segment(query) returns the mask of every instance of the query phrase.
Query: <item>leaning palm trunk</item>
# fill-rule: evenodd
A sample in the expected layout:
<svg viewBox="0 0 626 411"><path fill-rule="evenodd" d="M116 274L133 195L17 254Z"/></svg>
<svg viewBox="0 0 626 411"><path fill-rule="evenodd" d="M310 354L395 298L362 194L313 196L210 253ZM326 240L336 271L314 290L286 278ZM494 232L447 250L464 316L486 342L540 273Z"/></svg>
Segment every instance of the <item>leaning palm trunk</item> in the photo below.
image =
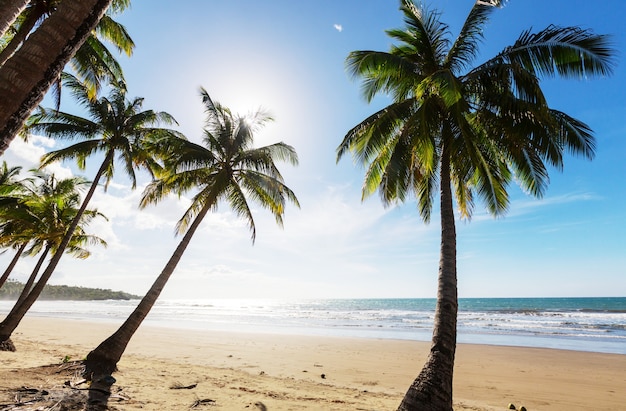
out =
<svg viewBox="0 0 626 411"><path fill-rule="evenodd" d="M26 311L22 312L20 307L29 295L39 271L48 254L50 248L48 245L39 259L17 300L10 312L0 324L0 351L16 351L15 347L10 337L12 333L23 317ZM15 328L10 325L15 323ZM4 326L6 323L8 326Z"/></svg>
<svg viewBox="0 0 626 411"><path fill-rule="evenodd" d="M0 278L0 288L3 286L11 273L18 261L21 256L27 245L27 243L23 243L19 248L6 269Z"/></svg>
<svg viewBox="0 0 626 411"><path fill-rule="evenodd" d="M65 65L90 34L105 12L112 0L65 0L60 3L57 10L48 18L39 27L0 69L0 154L4 153L30 113L41 101L49 88L58 78Z"/></svg>
<svg viewBox="0 0 626 411"><path fill-rule="evenodd" d="M111 374L116 371L118 363L132 337L155 303L176 267L196 230L210 209L210 205L206 205L201 211L190 226L168 262L149 290L134 310L120 328L86 356L85 364L84 377L91 382L87 407L87 411L106 410L111 387L115 381Z"/></svg>
<svg viewBox="0 0 626 411"><path fill-rule="evenodd" d="M6 62L22 44L25 41L29 34L35 26L37 22L44 14L43 12L36 13L34 12L29 13L28 17L24 20L19 29L12 39L0 53L0 66Z"/></svg>
<svg viewBox="0 0 626 411"><path fill-rule="evenodd" d="M104 171L108 162L113 155L113 151L110 151L99 169L93 182L74 218L67 230L56 251L41 276L39 280L19 306L14 307L14 313L11 317L7 316L0 324L0 351L5 351L9 349L15 352L15 348L10 338L13 332L17 327L26 313L32 306L42 292L44 287L54 271L70 241L98 185L98 182Z"/></svg>
<svg viewBox="0 0 626 411"><path fill-rule="evenodd" d="M4 35L24 9L26 8L30 0L2 0L0 3L0 37Z"/></svg>
<svg viewBox="0 0 626 411"><path fill-rule="evenodd" d="M15 304L15 308L16 307L23 302L26 297L30 292L42 266L50 250L50 246L48 244L41 256L38 260L32 272L23 288L23 289ZM10 313L7 317L11 315L11 311Z"/></svg>
<svg viewBox="0 0 626 411"><path fill-rule="evenodd" d="M456 236L450 177L450 167L447 155L444 151L441 164L440 183L441 219L442 231L438 283L438 290L431 349L425 365L408 390L398 409L400 411L452 411L452 385L457 331L456 327L458 306L457 291L456 252Z"/></svg>

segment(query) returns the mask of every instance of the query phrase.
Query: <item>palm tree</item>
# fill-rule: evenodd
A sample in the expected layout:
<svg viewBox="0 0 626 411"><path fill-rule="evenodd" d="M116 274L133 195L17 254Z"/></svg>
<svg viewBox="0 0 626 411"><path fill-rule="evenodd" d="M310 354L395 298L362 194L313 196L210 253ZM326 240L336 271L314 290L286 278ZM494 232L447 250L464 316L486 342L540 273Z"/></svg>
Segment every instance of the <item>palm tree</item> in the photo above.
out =
<svg viewBox="0 0 626 411"><path fill-rule="evenodd" d="M76 158L80 169L85 169L87 156L97 153L104 153L104 159L100 166L77 214L58 247L58 251L54 254L33 290L20 306L20 310L27 311L36 299L30 295L36 291L41 292L43 285L37 290L41 283L47 281L54 271L78 224L101 179L105 178L105 190L114 175L115 156L118 155L124 169L132 181L132 188L136 187L135 168L144 168L149 171L154 163L153 153L146 146L146 141L155 137L168 138L181 137L181 134L173 130L157 127L158 123L175 124L175 120L168 113L149 110L141 111L143 101L140 97L128 102L124 89L112 89L110 98L102 97L96 100L89 99L89 89L73 77L69 76L65 84L90 115L92 119L85 118L51 109L40 108L28 121L27 128L28 132L40 132L47 136L59 139L79 139L83 140L68 147L48 153L42 157L42 167L55 161Z"/></svg>
<svg viewBox="0 0 626 411"><path fill-rule="evenodd" d="M20 201L22 210L26 210L26 221L17 221L21 229L17 236L17 240L28 241L29 247L26 254L33 256L40 254L40 257L24 287L23 291L17 301L16 305L20 304L28 294L49 252L55 253L65 234L66 229L71 223L81 202L79 191L90 182L80 177L69 178L58 181L52 173L52 176L37 170L31 170L40 184L32 184L27 195ZM81 259L89 258L90 252L82 246L86 244L106 246L106 242L98 237L85 234L83 227L96 217L105 217L96 210L87 209L81 217L81 223L75 231L66 250L67 253Z"/></svg>
<svg viewBox="0 0 626 411"><path fill-rule="evenodd" d="M462 217L470 218L476 197L481 198L492 215L502 215L510 204L506 186L514 179L530 194L541 198L548 184L548 167L562 168L564 151L592 159L594 152L595 140L588 126L562 112L549 107L539 85L539 77L559 75L567 78L610 74L612 70L611 51L607 38L576 27L549 27L537 33L524 32L515 43L482 64L470 67L477 56L483 28L498 1L475 2L455 42L448 39L449 27L441 22L439 13L405 0L400 4L406 27L386 32L397 42L389 52L353 51L345 61L352 75L363 79L363 94L368 101L378 94L388 93L394 102L361 122L347 133L337 150L338 160L349 150L366 168L362 194L364 198L378 190L384 205L406 200L410 195L415 195L421 217L428 223L438 189L441 215L441 243L437 300L431 349L426 364L407 392L399 410L452 410L452 378L456 344L457 296L456 242L453 194Z"/></svg>
<svg viewBox="0 0 626 411"><path fill-rule="evenodd" d="M31 246L27 252L32 255L41 254L21 294L11 311L0 324L0 350L16 350L10 339L12 333L17 327L27 311L20 307L28 297L36 301L49 277L41 277L36 286L31 290L39 271L49 252L56 254L66 251L81 259L87 258L90 254L84 245L102 245L106 246L106 242L97 236L85 234L83 227L97 217L103 215L95 210L85 210L80 217L79 225L74 231L68 245L65 250L61 250L59 246L66 234L68 226L72 223L78 212L78 207L82 203L79 190L89 182L81 178L72 178L57 180L54 176L35 171L35 177L41 182L30 188L30 194L21 199L27 222L22 221L17 225L25 230L18 235L29 238Z"/></svg>
<svg viewBox="0 0 626 411"><path fill-rule="evenodd" d="M185 140L161 140L157 142L167 145L170 150L159 178L146 187L140 204L142 208L160 201L171 193L180 195L190 190L197 190L191 205L177 224L177 234L185 234L162 271L137 307L119 329L88 354L85 363L85 378L91 381L90 401L94 410L106 406L109 389L115 381L112 375L129 341L154 304L175 269L192 237L206 215L217 208L219 201L224 200L241 217L247 220L254 241L256 235L255 226L248 198L256 202L273 213L278 224L282 226L282 217L287 199L299 207L296 195L283 183L283 179L275 164L275 160L285 160L296 166L297 158L295 150L282 142L259 148L252 148L254 132L272 118L265 113L260 111L250 118L233 115L229 109L213 102L205 90L201 88L201 95L208 116L203 138L204 146Z"/></svg>
<svg viewBox="0 0 626 411"><path fill-rule="evenodd" d="M60 3L56 11L39 26L16 52L0 68L0 137L0 155L4 152L34 108L40 103L49 88L57 79L66 64L91 33L113 0L65 0ZM30 70L23 70L26 66Z"/></svg>

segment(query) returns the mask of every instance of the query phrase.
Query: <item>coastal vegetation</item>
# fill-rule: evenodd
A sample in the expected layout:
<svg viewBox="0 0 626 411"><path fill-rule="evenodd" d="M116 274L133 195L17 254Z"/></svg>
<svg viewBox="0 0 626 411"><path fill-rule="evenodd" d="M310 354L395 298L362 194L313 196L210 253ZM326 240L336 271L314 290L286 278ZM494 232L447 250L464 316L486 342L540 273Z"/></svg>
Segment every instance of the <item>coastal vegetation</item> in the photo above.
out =
<svg viewBox="0 0 626 411"><path fill-rule="evenodd" d="M85 233L85 225L102 214L87 207L101 183L106 191L120 163L135 190L140 169L152 178L141 196L141 209L170 197L193 193L191 203L175 227L182 239L146 294L119 329L93 349L84 360L84 378L90 382L88 410L106 409L118 363L129 342L161 294L202 220L222 203L247 223L254 244L256 233L252 202L270 211L281 227L287 202L300 207L294 192L286 185L275 162L299 163L295 149L283 142L254 148L254 133L273 119L265 110L241 117L212 99L206 90L199 91L206 115L201 144L192 142L173 128L179 125L169 113L143 109L143 98L129 98L121 66L100 39L112 43L118 51L131 55L134 45L126 30L109 16L129 6L130 0L65 0L60 2L12 0L0 4L0 155L19 132L25 138L34 133L74 144L46 153L30 179L19 180L19 168L4 164L0 172L0 246L15 253L0 280L0 298L18 298L15 306L0 325L0 350L15 350L10 337L37 298L127 299L140 297L107 290L47 285L64 253L84 258L90 254L85 245L106 245L101 238ZM485 25L503 0L476 1L455 40L438 12L411 0L400 0L405 26L387 31L394 43L388 52L365 50L351 52L345 61L350 75L362 81L364 98L369 102L383 94L393 101L349 130L337 148L337 161L349 153L366 168L362 194L363 199L378 191L385 207L416 197L420 218L429 223L434 209L440 210L441 238L437 302L431 348L426 362L397 409L451 411L458 311L455 204L461 217L469 219L479 198L494 217L509 210L508 187L515 181L528 194L541 198L548 186L548 169L562 170L566 152L592 160L596 143L590 126L549 105L539 83L545 77L577 78L611 74L613 52L606 37L577 27L549 27L536 32L524 31L515 42L493 57L475 66ZM102 159L84 197L79 191L87 182L81 178L58 180L44 170L54 162L74 160L82 172L95 156ZM37 107L52 85L57 97L65 89L87 116L52 108ZM40 256L26 285L8 279L19 258ZM46 268L39 274L50 254Z"/></svg>
<svg viewBox="0 0 626 411"><path fill-rule="evenodd" d="M47 284L40 295L38 300L55 300L78 301L101 300L132 300L139 299L142 297L121 291L114 291L110 289L91 288L78 286L56 285ZM14 280L8 280L0 290L0 300L16 300L24 288L24 283Z"/></svg>
<svg viewBox="0 0 626 411"><path fill-rule="evenodd" d="M32 170L33 177L25 180L12 189L10 197L4 199L8 201L5 207L0 208L0 240L7 246L27 243L26 254L39 257L21 293L12 309L0 324L0 349L13 351L15 348L10 337L28 310L37 299L50 277L51 271L47 274L49 267L39 276L39 272L50 252L52 256L51 261L58 260L64 252L81 259L89 258L90 252L85 246L92 245L106 246L106 242L98 236L86 233L85 228L93 219L104 216L96 210L88 209L81 205L80 190L90 183L79 176L60 180L41 171Z"/></svg>

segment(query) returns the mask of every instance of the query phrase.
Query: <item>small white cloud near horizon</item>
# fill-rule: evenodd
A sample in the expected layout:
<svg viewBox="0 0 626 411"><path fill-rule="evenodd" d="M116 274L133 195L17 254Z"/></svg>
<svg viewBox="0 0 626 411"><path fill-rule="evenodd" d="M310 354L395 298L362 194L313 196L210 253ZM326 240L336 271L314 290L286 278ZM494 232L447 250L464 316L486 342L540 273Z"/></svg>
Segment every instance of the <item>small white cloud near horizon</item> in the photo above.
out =
<svg viewBox="0 0 626 411"><path fill-rule="evenodd" d="M334 24L333 26L338 32L342 32L343 30L343 28L341 24Z"/></svg>

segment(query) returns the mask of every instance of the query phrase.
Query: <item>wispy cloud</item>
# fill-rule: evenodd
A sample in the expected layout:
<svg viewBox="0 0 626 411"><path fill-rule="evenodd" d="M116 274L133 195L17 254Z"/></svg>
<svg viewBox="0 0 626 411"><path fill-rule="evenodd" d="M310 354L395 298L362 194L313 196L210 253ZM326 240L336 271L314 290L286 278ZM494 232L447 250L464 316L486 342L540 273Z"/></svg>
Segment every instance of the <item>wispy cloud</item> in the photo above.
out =
<svg viewBox="0 0 626 411"><path fill-rule="evenodd" d="M508 212L502 217L510 218L523 216L532 213L537 213L538 210L565 204L586 202L591 201L600 201L604 198L596 193L588 192L575 192L539 199L526 197L522 199L511 201ZM472 222L485 221L490 221L495 218L486 211L481 203L477 203L476 210L471 219Z"/></svg>
<svg viewBox="0 0 626 411"><path fill-rule="evenodd" d="M341 24L334 24L333 26L338 32L342 32L343 30L343 28Z"/></svg>

